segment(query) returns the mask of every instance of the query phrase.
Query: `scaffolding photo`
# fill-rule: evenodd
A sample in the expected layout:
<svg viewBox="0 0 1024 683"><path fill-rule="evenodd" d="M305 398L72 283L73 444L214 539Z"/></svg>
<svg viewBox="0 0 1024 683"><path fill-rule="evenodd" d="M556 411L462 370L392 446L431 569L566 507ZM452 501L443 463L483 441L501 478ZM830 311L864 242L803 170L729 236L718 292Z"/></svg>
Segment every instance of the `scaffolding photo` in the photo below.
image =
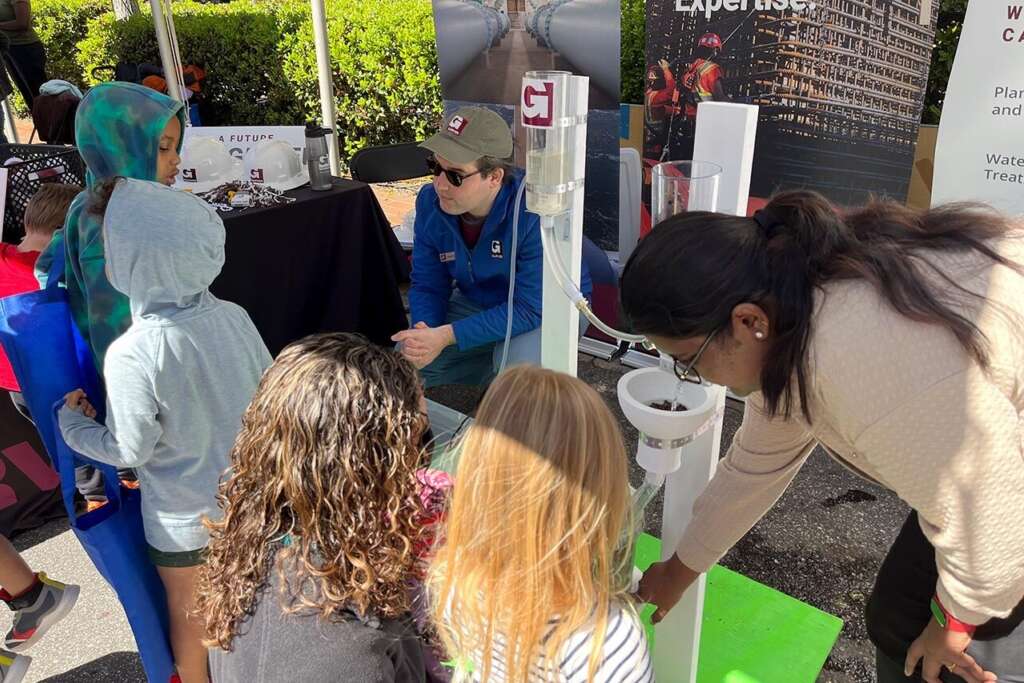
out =
<svg viewBox="0 0 1024 683"><path fill-rule="evenodd" d="M922 0L818 0L812 10L718 12L709 20L702 14L675 11L674 1L648 3L647 81L645 155L649 160L686 159L691 154L696 105L703 101L732 101L760 106L751 196L766 197L781 189L812 188L843 204L861 202L871 195L906 199L930 63L935 17L922 24Z"/></svg>

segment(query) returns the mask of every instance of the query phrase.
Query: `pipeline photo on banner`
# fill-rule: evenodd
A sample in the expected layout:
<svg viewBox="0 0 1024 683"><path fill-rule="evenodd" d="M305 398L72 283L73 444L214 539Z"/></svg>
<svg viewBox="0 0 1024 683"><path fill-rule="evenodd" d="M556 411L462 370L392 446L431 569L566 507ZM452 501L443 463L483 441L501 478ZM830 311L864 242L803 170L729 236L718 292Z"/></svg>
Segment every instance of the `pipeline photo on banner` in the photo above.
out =
<svg viewBox="0 0 1024 683"><path fill-rule="evenodd" d="M819 191L841 206L859 203L873 195L906 201L929 71L938 3L931 0L647 0L644 161L647 169L660 161L692 159L697 105L702 102L721 101L759 105L759 114L750 190L750 208L754 210L776 191L801 188Z"/></svg>
<svg viewBox="0 0 1024 683"><path fill-rule="evenodd" d="M618 249L618 215L620 51L620 0L433 0L439 70L446 115L464 105L483 105L498 112L511 126L516 137L514 163L525 168L525 134L516 124L523 74L535 70L562 70L590 77L584 227L586 235L603 249Z"/></svg>

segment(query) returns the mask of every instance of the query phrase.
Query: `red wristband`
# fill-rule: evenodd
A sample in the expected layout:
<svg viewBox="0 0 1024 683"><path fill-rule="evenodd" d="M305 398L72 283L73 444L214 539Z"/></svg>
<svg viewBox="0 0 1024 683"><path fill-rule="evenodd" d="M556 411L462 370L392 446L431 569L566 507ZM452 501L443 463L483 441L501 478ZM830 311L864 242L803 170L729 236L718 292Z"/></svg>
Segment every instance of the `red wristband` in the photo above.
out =
<svg viewBox="0 0 1024 683"><path fill-rule="evenodd" d="M974 625L963 622L955 618L945 609L937 595L931 599L931 610L935 619L943 629L952 632L965 633L972 636L977 627Z"/></svg>

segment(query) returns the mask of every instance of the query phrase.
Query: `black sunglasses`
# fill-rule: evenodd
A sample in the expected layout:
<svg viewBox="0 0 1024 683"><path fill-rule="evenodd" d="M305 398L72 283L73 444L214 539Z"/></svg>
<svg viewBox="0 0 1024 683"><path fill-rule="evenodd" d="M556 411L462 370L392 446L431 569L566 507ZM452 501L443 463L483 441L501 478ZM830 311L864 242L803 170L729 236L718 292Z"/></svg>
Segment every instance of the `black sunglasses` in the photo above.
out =
<svg viewBox="0 0 1024 683"><path fill-rule="evenodd" d="M678 359L673 358L674 362L673 369L675 374L680 381L697 384L703 384L703 379L695 367L703 354L718 331L714 330L708 335L692 358L683 366Z"/></svg>
<svg viewBox="0 0 1024 683"><path fill-rule="evenodd" d="M455 171L441 167L435 158L431 157L426 159L426 165L429 173L435 177L444 173L447 180L452 186L457 188L461 186L465 179L483 172L480 170L464 175L460 174Z"/></svg>

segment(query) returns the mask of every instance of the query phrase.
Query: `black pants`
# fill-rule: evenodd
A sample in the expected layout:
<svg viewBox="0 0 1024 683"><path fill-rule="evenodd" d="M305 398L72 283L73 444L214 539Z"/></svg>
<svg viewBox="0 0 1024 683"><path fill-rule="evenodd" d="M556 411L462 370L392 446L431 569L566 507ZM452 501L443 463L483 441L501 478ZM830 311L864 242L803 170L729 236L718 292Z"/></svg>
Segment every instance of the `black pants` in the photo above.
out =
<svg viewBox="0 0 1024 683"><path fill-rule="evenodd" d="M877 650L876 666L879 683L901 683L921 681L919 670L910 678L903 676L903 664L910 645L923 631L931 618L930 601L934 594L937 577L934 548L921 531L916 513L911 513L882 564L866 609L867 631ZM984 669L995 672L1000 682L1020 683L1024 680L1024 602L1007 619L993 619L979 628L968 651ZM961 683L962 679L943 670L943 681Z"/></svg>
<svg viewBox="0 0 1024 683"><path fill-rule="evenodd" d="M46 74L46 51L41 41L22 45L11 45L8 51L4 56L4 60L11 77L26 103L30 112L35 98L39 93L40 86L48 80Z"/></svg>

